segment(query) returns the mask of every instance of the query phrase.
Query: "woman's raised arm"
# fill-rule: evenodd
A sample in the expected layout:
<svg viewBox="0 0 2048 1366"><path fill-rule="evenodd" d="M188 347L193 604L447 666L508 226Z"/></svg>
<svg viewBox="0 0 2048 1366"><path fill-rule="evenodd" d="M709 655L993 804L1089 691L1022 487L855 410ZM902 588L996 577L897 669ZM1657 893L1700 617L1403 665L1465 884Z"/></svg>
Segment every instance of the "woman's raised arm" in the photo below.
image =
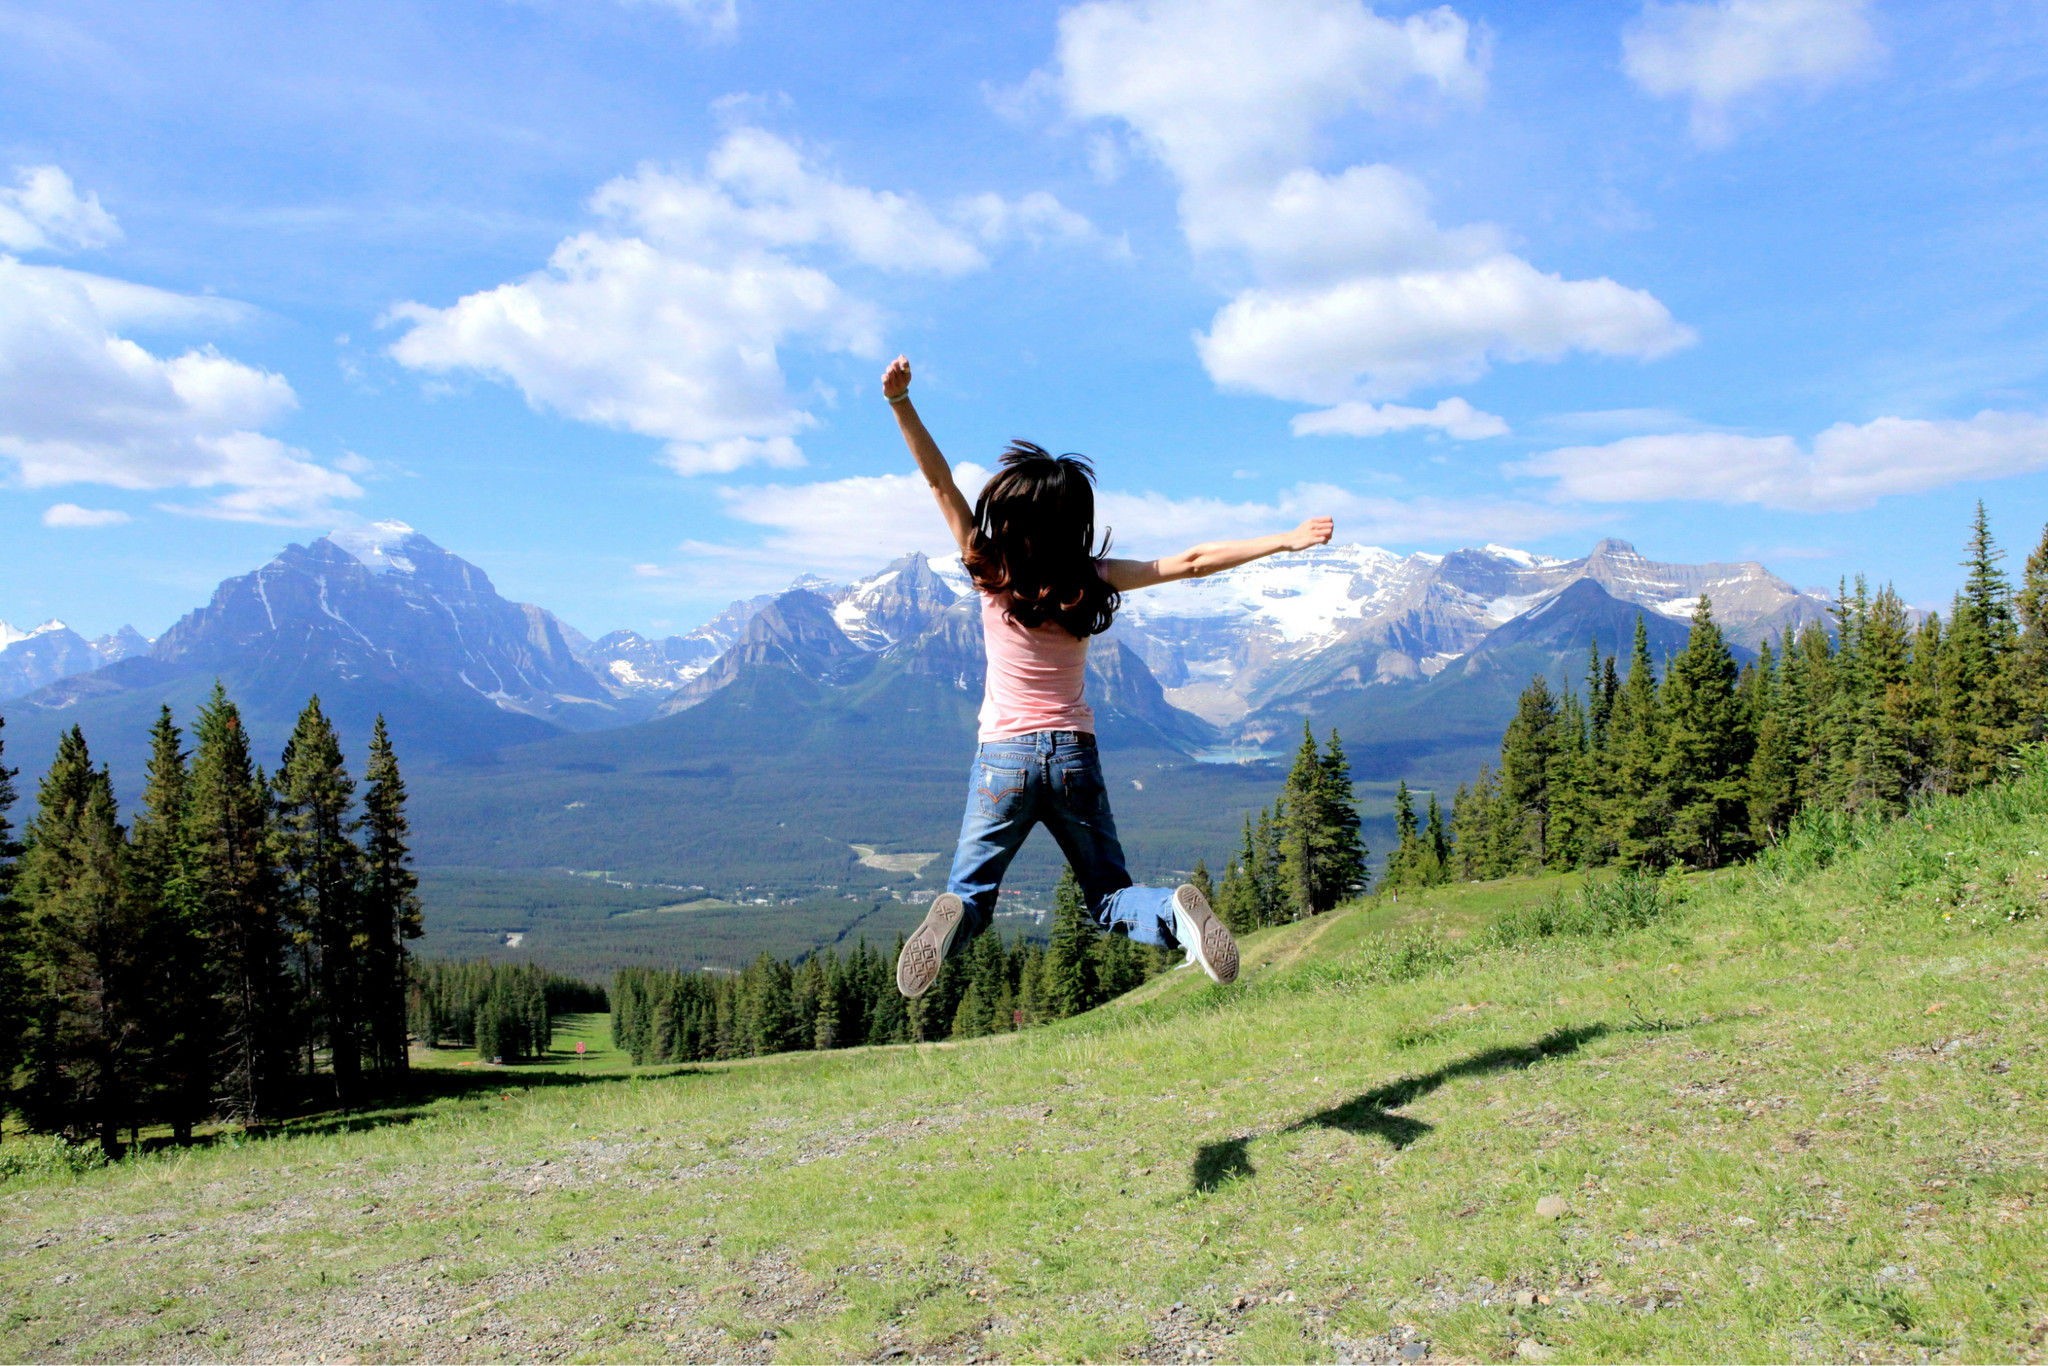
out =
<svg viewBox="0 0 2048 1366"><path fill-rule="evenodd" d="M975 529L973 511L954 480L949 464L926 429L909 398L911 368L906 357L899 355L884 374L882 381L883 394L890 401L906 444L933 493L961 552L965 554L971 545Z"/></svg>
<svg viewBox="0 0 2048 1366"><path fill-rule="evenodd" d="M1303 550L1328 543L1335 529L1332 517L1311 517L1292 530L1263 537L1199 544L1179 554L1150 561L1115 559L1106 561L1106 578L1111 587L1121 592L1191 578L1205 577L1279 552Z"/></svg>

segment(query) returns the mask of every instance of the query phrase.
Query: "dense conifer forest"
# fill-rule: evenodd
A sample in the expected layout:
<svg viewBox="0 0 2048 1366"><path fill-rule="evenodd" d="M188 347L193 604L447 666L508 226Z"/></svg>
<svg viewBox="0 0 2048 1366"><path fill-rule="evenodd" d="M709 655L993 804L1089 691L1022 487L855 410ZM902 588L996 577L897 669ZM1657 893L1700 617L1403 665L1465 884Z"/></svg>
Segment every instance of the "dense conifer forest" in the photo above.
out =
<svg viewBox="0 0 2048 1366"><path fill-rule="evenodd" d="M254 1124L314 1097L349 1105L407 1065L406 940L420 934L421 911L410 861L404 780L381 717L373 730L360 795L317 697L308 702L273 774L257 766L237 707L218 685L198 717L190 752L167 706L154 727L144 795L128 826L120 823L108 768L97 767L77 726L64 734L17 844L7 815L16 798L12 771L0 766L0 1102L33 1128L120 1151L122 1132L164 1123L185 1143L197 1123L218 1117Z"/></svg>
<svg viewBox="0 0 2048 1366"><path fill-rule="evenodd" d="M407 992L407 1020L413 1036L424 1046L474 1048L482 1060L511 1061L544 1056L553 1040L553 1016L572 1013L602 1013L610 1009L604 989L534 964L514 964L473 961L418 961L411 966Z"/></svg>
<svg viewBox="0 0 2048 1366"><path fill-rule="evenodd" d="M634 969L620 971L611 989L613 1042L640 1063L736 1058L788 1051L985 1036L1066 1018L1116 997L1182 962L1181 955L1134 943L1121 935L1102 933L1087 911L1081 889L1069 870L1058 885L1049 943L986 932L946 963L929 994L906 1002L894 986L894 962L902 944L883 954L862 941L843 959L830 948L791 964L764 954L738 975ZM1194 881L1209 892L1207 869L1198 866Z"/></svg>
<svg viewBox="0 0 2048 1366"><path fill-rule="evenodd" d="M2041 740L2048 711L2048 534L2028 559L2015 592L1980 505L1969 537L1965 581L1946 618L1934 611L1918 620L1890 585L1873 592L1861 577L1841 589L1832 620L1764 643L1754 661L1739 667L1705 597L1696 604L1687 647L1666 661L1652 659L1640 622L1628 660L1588 653L1583 689L1557 694L1541 674L1532 679L1503 738L1498 765L1459 789L1446 833L1432 796L1428 827L1419 830L1405 786L1397 797L1400 838L1382 883L1389 888L1591 866L1714 868L1774 845L1802 809L1897 815L1918 799L1973 790L2011 772L2020 746Z"/></svg>

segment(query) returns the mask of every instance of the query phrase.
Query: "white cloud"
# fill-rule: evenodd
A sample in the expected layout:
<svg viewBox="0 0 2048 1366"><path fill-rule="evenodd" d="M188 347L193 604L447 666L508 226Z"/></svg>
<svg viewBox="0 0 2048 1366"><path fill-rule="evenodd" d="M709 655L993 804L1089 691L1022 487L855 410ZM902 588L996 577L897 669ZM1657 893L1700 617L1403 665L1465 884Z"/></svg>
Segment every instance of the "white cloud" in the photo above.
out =
<svg viewBox="0 0 2048 1366"><path fill-rule="evenodd" d="M1246 290L1218 313L1208 334L1196 339L1204 363L1218 384L1313 403L1336 403L1351 396L1398 396L1427 383L1475 380L1494 361L1558 360L1571 350L1647 358L1664 355L1691 339L1655 298L1607 279L1568 281L1505 253L1471 268L1359 277L1314 290Z"/></svg>
<svg viewBox="0 0 2048 1366"><path fill-rule="evenodd" d="M645 167L600 187L590 204L605 226L565 239L542 271L439 309L407 302L391 313L411 329L390 348L401 363L428 372L473 371L515 384L533 406L665 440L667 462L682 473L725 472L746 464L801 465L796 436L815 422L788 394L778 350L800 339L828 349L866 355L879 353L880 311L846 291L812 256L893 272L959 275L988 265L978 241L1079 235L1093 230L1049 195L968 200L972 232L945 221L914 197L849 185L806 163L798 149L769 133L738 127L711 153L702 177Z"/></svg>
<svg viewBox="0 0 2048 1366"><path fill-rule="evenodd" d="M1373 436L1420 427L1434 427L1459 440L1476 440L1509 434L1508 424L1498 416L1480 411L1461 397L1443 399L1432 408L1426 409L1390 404L1346 403L1321 411L1302 414L1292 418L1291 427L1295 435L1326 435Z"/></svg>
<svg viewBox="0 0 2048 1366"><path fill-rule="evenodd" d="M1020 240L1035 246L1051 241L1085 242L1097 238L1096 230L1087 218L1066 208L1056 197L1045 191L1036 191L1012 201L990 191L962 199L954 207L954 218L970 227L982 241L994 245Z"/></svg>
<svg viewBox="0 0 2048 1366"><path fill-rule="evenodd" d="M1840 511L1867 507L1884 497L1915 493L1962 481L2009 477L2048 469L2048 418L2030 414L1985 411L1968 420L1931 420L1885 417L1860 425L1839 423L1816 436L1808 450L1788 435L1757 437L1723 433L1686 433L1632 437L1604 445L1558 449L1508 467L1510 472L1556 479L1557 496L1596 502L1685 500L1760 505L1803 512Z"/></svg>
<svg viewBox="0 0 2048 1366"><path fill-rule="evenodd" d="M1485 89L1485 39L1447 6L1396 21L1379 17L1355 0L1093 0L1062 16L1058 52L1061 88L1071 114L1118 121L1178 179L1182 228L1197 255L1241 267L1252 277L1196 341L1203 363L1219 385L1320 404L1397 397L1424 385L1473 379L1496 361L1556 360L1573 351L1650 360L1688 343L1693 337L1654 296L1607 279L1567 280L1506 251L1502 231L1488 223L1445 228L1434 221L1424 185L1397 167L1363 163L1330 175L1310 166L1322 125L1351 109L1388 110L1413 90L1435 98L1474 99Z"/></svg>
<svg viewBox="0 0 2048 1366"><path fill-rule="evenodd" d="M361 495L353 480L261 431L297 406L286 379L201 346L167 358L151 352L117 332L126 325L183 328L231 323L248 311L240 305L181 295L110 278L0 257L0 455L13 461L19 484L36 489L83 483L141 490L188 488L214 491L206 503L176 505L176 511L228 519L294 523L331 517L331 500Z"/></svg>
<svg viewBox="0 0 2048 1366"><path fill-rule="evenodd" d="M133 520L127 512L108 509L90 509L68 502L51 505L42 516L44 526L55 528L93 528L124 524Z"/></svg>
<svg viewBox="0 0 2048 1366"><path fill-rule="evenodd" d="M1703 145L1722 145L1733 135L1732 107L1770 87L1790 87L1816 91L1871 68L1884 54L1867 16L1868 0L1687 0L1681 3L1650 2L1623 34L1624 70L1638 85L1653 96L1691 99L1691 134Z"/></svg>
<svg viewBox="0 0 2048 1366"><path fill-rule="evenodd" d="M731 37L736 31L738 23L737 0L627 0L628 3L651 3L672 10L687 20L701 25L717 37Z"/></svg>
<svg viewBox="0 0 2048 1366"><path fill-rule="evenodd" d="M1484 91L1484 58L1474 48L1467 23L1447 6L1399 21L1380 18L1355 0L1094 0L1065 11L1059 22L1060 83L1068 106L1078 117L1121 119L1188 186L1268 181L1310 158L1319 125L1354 106L1383 110L1414 86L1468 98Z"/></svg>
<svg viewBox="0 0 2048 1366"><path fill-rule="evenodd" d="M57 166L17 167L18 187L0 189L0 248L16 251L74 248L91 249L119 240L123 233L113 216L102 207L95 192L80 197L68 175Z"/></svg>

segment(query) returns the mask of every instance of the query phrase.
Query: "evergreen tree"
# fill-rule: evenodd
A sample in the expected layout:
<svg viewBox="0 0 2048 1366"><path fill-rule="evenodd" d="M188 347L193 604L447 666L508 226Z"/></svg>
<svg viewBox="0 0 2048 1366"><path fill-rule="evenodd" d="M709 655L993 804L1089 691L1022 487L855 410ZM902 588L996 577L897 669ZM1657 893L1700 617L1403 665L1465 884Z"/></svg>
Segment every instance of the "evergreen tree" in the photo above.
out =
<svg viewBox="0 0 2048 1366"><path fill-rule="evenodd" d="M14 841L10 812L18 796L12 782L17 772L5 766L5 718L0 716L0 1122L15 1102L13 1081L20 1059L20 1046L26 1026L27 998L24 915L14 895L20 846Z"/></svg>
<svg viewBox="0 0 2048 1366"><path fill-rule="evenodd" d="M1262 809L1253 832L1253 859L1248 876L1257 909L1257 926L1267 926L1286 923L1293 918L1293 906L1283 875L1283 845L1282 832L1285 822L1284 797L1275 801L1278 812Z"/></svg>
<svg viewBox="0 0 2048 1366"><path fill-rule="evenodd" d="M1662 692L1662 750L1655 768L1658 789L1669 810L1668 847L1671 853L1694 866L1713 867L1746 851L1748 823L1746 773L1752 742L1736 691L1737 672L1733 657L1712 616L1710 600L1702 594L1693 613L1688 644L1672 662Z"/></svg>
<svg viewBox="0 0 2048 1366"><path fill-rule="evenodd" d="M1603 659L1596 637L1590 644L1586 684L1588 732L1589 749L1597 751L1604 747L1611 718L1617 684L1611 655Z"/></svg>
<svg viewBox="0 0 2048 1366"><path fill-rule="evenodd" d="M1603 823L1618 860L1626 867L1661 867L1669 858L1669 800L1661 784L1660 769L1664 738L1664 726L1644 619L1638 614L1628 672L1616 695L1606 762L1612 777Z"/></svg>
<svg viewBox="0 0 2048 1366"><path fill-rule="evenodd" d="M1052 1018L1043 985L1044 951L1037 946L1019 942L1017 969L1017 1008L1022 1014L1025 1026L1040 1024Z"/></svg>
<svg viewBox="0 0 2048 1366"><path fill-rule="evenodd" d="M1538 672L1519 696L1516 714L1507 728L1501 751L1500 786L1502 803L1500 822L1512 826L1515 849L1509 871L1532 871L1547 865L1549 848L1550 786L1558 748L1558 707L1544 675Z"/></svg>
<svg viewBox="0 0 2048 1366"><path fill-rule="evenodd" d="M365 946L363 952L364 986L361 998L371 1065L382 1073L404 1072L407 1066L404 994L407 971L406 940L421 937L423 926L417 879L411 868L405 784L381 714L374 725L365 777L359 886L355 901Z"/></svg>
<svg viewBox="0 0 2048 1366"><path fill-rule="evenodd" d="M1122 933L1105 933L1097 939L1094 951L1098 1004L1112 999L1142 984L1146 977L1146 959L1141 949Z"/></svg>
<svg viewBox="0 0 2048 1366"><path fill-rule="evenodd" d="M1425 844L1430 860L1430 883L1444 882L1449 876L1452 864L1452 851L1446 831L1444 816L1436 794L1432 791L1429 798L1425 828Z"/></svg>
<svg viewBox="0 0 2048 1366"><path fill-rule="evenodd" d="M274 779L273 836L282 872L285 914L295 931L303 995L300 1006L310 1056L315 1040L324 1035L338 1099L349 1105L357 1101L365 1030L363 1002L369 982L358 900L361 853L353 838L354 783L347 774L339 741L315 696L303 708Z"/></svg>
<svg viewBox="0 0 2048 1366"><path fill-rule="evenodd" d="M186 821L189 781L181 734L165 704L151 732L151 750L141 804L132 821L130 866L136 894L143 902L148 920L146 954L152 1033L153 1106L171 1125L178 1144L190 1143L194 1125L210 1111L212 1098L212 1054L217 1029L214 998L209 986L204 930L187 875Z"/></svg>
<svg viewBox="0 0 2048 1366"><path fill-rule="evenodd" d="M1593 859L1597 846L1597 820L1591 768L1593 757L1589 752L1589 721L1577 696L1567 690L1559 706L1547 782L1549 811L1545 822L1544 865L1557 870L1568 870Z"/></svg>
<svg viewBox="0 0 2048 1366"><path fill-rule="evenodd" d="M2025 562L2021 587L2012 601L2019 631L2012 663L2014 700L2021 742L2048 739L2048 529L2044 529L2042 539Z"/></svg>
<svg viewBox="0 0 2048 1366"><path fill-rule="evenodd" d="M1749 708L1755 741L1746 782L1746 802L1750 839L1759 844L1771 844L1784 832L1795 807L1797 769L1793 728L1788 715L1791 697L1780 675L1770 641L1763 641L1749 694Z"/></svg>
<svg viewBox="0 0 2048 1366"><path fill-rule="evenodd" d="M1065 1018L1092 1008L1100 1000L1096 971L1095 945L1100 933L1096 920L1089 913L1080 887L1070 868L1064 870L1056 889L1053 925L1043 971L1043 997L1051 1018Z"/></svg>
<svg viewBox="0 0 2048 1366"><path fill-rule="evenodd" d="M1210 873L1203 858L1199 857L1189 878L1189 883L1196 888L1214 910L1216 890Z"/></svg>
<svg viewBox="0 0 2048 1366"><path fill-rule="evenodd" d="M2019 709L2012 672L2004 665L2018 644L2009 583L1999 563L2004 554L1993 543L1981 500L1973 520L1965 586L1956 597L1946 637L1940 680L1945 735L1945 767L1959 786L1974 787L1990 781L1999 773L2005 754L2020 732Z"/></svg>
<svg viewBox="0 0 2048 1366"><path fill-rule="evenodd" d="M1322 909L1329 909L1366 888L1369 851L1362 836L1362 821L1357 807L1353 775L1338 732L1333 728L1321 762L1328 828L1323 891L1328 900Z"/></svg>
<svg viewBox="0 0 2048 1366"><path fill-rule="evenodd" d="M1257 855L1251 818L1248 813L1244 820L1240 851L1226 863L1224 875L1213 902L1214 911L1237 936L1247 934L1260 926L1260 899L1252 881Z"/></svg>
<svg viewBox="0 0 2048 1366"><path fill-rule="evenodd" d="M17 890L28 911L28 984L32 1006L27 1044L29 1075L25 1109L32 1126L98 1141L109 1158L120 1155L119 1129L135 1124L146 1065L146 1003L143 997L145 917L130 884L126 833L118 824L110 776L93 768L83 733L75 726L61 737L55 761L39 787L37 815L28 822Z"/></svg>
<svg viewBox="0 0 2048 1366"><path fill-rule="evenodd" d="M1363 887L1367 852L1362 839L1349 767L1336 732L1332 732L1328 750L1321 754L1305 721L1303 742L1276 807L1275 825L1279 833L1280 877L1289 909L1288 919L1323 913Z"/></svg>
<svg viewBox="0 0 2048 1366"><path fill-rule="evenodd" d="M1412 798L1404 779L1397 783L1395 806L1396 848L1389 853L1379 890L1397 892L1404 887L1422 885L1418 880L1422 855L1420 835Z"/></svg>
<svg viewBox="0 0 2048 1366"><path fill-rule="evenodd" d="M189 890L204 928L220 1028L216 1077L223 1112L248 1124L268 1112L282 1065L281 1048L286 1022L279 878L271 854L265 788L253 762L238 710L218 683L198 719L185 822Z"/></svg>
<svg viewBox="0 0 2048 1366"><path fill-rule="evenodd" d="M1889 814L1901 813L1922 777L1915 742L1921 708L1912 686L1911 656L1913 633L1906 605L1889 584L1863 609L1856 633L1858 673L1853 725L1848 736L1840 800L1852 810L1872 809Z"/></svg>

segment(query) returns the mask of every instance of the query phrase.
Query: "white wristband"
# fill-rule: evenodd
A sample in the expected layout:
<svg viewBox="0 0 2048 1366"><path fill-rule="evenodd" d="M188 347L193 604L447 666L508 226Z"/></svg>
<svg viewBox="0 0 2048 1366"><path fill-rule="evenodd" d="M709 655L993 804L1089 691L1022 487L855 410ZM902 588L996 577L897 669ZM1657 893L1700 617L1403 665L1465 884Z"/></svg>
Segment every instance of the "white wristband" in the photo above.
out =
<svg viewBox="0 0 2048 1366"><path fill-rule="evenodd" d="M909 401L910 396L907 388L902 394L894 396L888 396L888 401L892 404L901 404Z"/></svg>

